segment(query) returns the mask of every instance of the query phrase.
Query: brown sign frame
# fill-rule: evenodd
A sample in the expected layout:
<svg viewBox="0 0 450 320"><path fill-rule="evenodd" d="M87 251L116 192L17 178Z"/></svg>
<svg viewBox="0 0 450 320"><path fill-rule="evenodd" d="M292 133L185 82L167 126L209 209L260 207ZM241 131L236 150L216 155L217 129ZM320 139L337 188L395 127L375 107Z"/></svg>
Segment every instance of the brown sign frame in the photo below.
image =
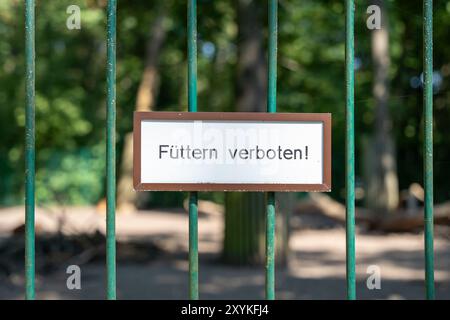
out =
<svg viewBox="0 0 450 320"><path fill-rule="evenodd" d="M330 113L263 113L255 112L251 113L237 112L138 112L134 112L133 145L133 182L135 191L239 191L244 192L257 191L266 192L270 191L279 192L298 192L302 191L315 192L327 192L331 191L331 132L332 122ZM323 184L262 184L234 183L236 184L222 183L141 183L141 122L144 120L207 120L212 121L216 120L231 121L250 121L271 122L275 121L292 122L323 122Z"/></svg>

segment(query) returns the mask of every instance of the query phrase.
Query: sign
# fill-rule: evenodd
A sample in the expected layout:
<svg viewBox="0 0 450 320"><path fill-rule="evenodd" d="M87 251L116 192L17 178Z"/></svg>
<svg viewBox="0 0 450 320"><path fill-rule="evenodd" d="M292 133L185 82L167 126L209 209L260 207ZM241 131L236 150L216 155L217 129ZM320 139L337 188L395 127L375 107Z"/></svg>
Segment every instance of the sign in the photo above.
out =
<svg viewBox="0 0 450 320"><path fill-rule="evenodd" d="M227 113L205 112L192 113L164 112L134 112L134 188L139 191L149 190L158 191L331 191L331 114L279 113Z"/></svg>

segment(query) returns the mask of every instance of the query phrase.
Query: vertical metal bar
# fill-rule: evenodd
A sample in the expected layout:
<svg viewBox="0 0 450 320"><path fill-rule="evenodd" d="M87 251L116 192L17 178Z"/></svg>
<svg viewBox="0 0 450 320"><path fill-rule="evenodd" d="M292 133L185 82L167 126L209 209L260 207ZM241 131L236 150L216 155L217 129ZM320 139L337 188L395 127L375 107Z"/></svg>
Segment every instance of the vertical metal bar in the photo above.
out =
<svg viewBox="0 0 450 320"><path fill-rule="evenodd" d="M345 48L346 76L346 269L347 291L347 299L352 300L356 299L355 259L355 168L354 123L354 13L355 9L354 0L346 0L346 44Z"/></svg>
<svg viewBox="0 0 450 320"><path fill-rule="evenodd" d="M188 36L187 34L188 41L188 112L197 112L197 0L188 0ZM191 192L189 195L189 296L191 300L199 300L198 283L198 192Z"/></svg>
<svg viewBox="0 0 450 320"><path fill-rule="evenodd" d="M268 87L267 108L267 112L272 113L276 112L277 104L277 57L278 15L278 0L269 0L269 16L268 67ZM267 192L266 225L266 259L265 282L265 295L267 300L275 300L275 192Z"/></svg>
<svg viewBox="0 0 450 320"><path fill-rule="evenodd" d="M424 58L424 94L423 98L424 108L424 119L425 123L424 128L424 140L425 146L424 151L424 175L425 197L424 226L425 224L425 271L426 293L426 299L435 299L434 274L434 260L433 237L433 4L432 0L424 0L423 5L423 16Z"/></svg>
<svg viewBox="0 0 450 320"><path fill-rule="evenodd" d="M35 300L35 0L26 0L25 5L25 45L26 67L26 112L25 135L25 169L26 167L25 178L25 259L26 299L31 300Z"/></svg>
<svg viewBox="0 0 450 320"><path fill-rule="evenodd" d="M278 0L269 0L269 32L268 47L269 45L268 54L268 95L267 112L272 113L276 113L277 103L277 50L278 28L278 21L277 17L278 13Z"/></svg>
<svg viewBox="0 0 450 320"><path fill-rule="evenodd" d="M112 300L116 299L116 249L115 226L116 176L116 140L115 136L116 126L116 18L117 4L116 0L108 0L107 11L107 128L106 132L107 140L106 146L107 202L106 225L106 256L107 278L107 299Z"/></svg>

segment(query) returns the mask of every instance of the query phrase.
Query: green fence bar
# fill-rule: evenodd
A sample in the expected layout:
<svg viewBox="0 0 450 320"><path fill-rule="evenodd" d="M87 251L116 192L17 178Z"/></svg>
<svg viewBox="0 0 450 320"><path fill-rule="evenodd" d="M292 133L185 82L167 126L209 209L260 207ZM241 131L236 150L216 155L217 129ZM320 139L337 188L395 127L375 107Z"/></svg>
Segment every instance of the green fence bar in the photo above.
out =
<svg viewBox="0 0 450 320"><path fill-rule="evenodd" d="M188 32L187 36L188 40L188 112L197 112L197 5L196 0L188 0ZM189 298L192 300L199 300L198 283L198 196L197 192L191 192L189 196Z"/></svg>
<svg viewBox="0 0 450 320"><path fill-rule="evenodd" d="M435 299L434 274L434 260L433 237L433 4L432 0L424 0L423 5L423 26L424 48L423 58L424 60L424 94L423 98L424 110L424 140L425 146L424 151L424 178L425 200L424 222L425 230L425 271L426 293L426 299Z"/></svg>
<svg viewBox="0 0 450 320"><path fill-rule="evenodd" d="M345 53L346 75L346 270L347 292L347 299L352 300L356 299L355 257L355 157L354 134L354 15L355 9L354 0L346 0L346 38Z"/></svg>
<svg viewBox="0 0 450 320"><path fill-rule="evenodd" d="M25 135L25 166L26 170L25 185L25 263L26 299L31 300L35 299L35 0L26 0L25 5L25 45L26 67L26 112Z"/></svg>
<svg viewBox="0 0 450 320"><path fill-rule="evenodd" d="M278 15L278 0L269 0L269 16L268 67L268 87L267 108L267 112L272 113L276 112L277 104L277 45L278 27L277 23ZM266 259L265 282L265 295L267 300L275 300L275 192L267 192L267 201L266 232Z"/></svg>
<svg viewBox="0 0 450 320"><path fill-rule="evenodd" d="M115 226L116 184L116 141L115 137L116 125L116 18L117 4L116 0L109 0L107 7L107 128L106 132L107 140L106 152L107 178L107 203L106 226L106 255L107 277L107 299L112 300L116 299L116 249Z"/></svg>

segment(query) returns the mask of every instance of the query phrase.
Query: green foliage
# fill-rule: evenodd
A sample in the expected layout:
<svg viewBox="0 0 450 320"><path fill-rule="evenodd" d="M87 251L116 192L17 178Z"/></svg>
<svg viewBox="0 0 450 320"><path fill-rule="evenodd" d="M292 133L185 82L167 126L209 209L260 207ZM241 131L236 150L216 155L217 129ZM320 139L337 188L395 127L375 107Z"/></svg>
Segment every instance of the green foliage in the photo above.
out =
<svg viewBox="0 0 450 320"><path fill-rule="evenodd" d="M59 0L55 1L37 1L36 58L37 192L38 202L93 203L103 196L104 169L105 103L106 9L102 0ZM339 0L283 0L280 4L278 107L280 112L332 112L333 119L333 196L342 199L344 184L344 100L344 2ZM159 1L126 0L119 3L118 19L117 120L119 152L125 134L132 130L132 118L137 90L144 66L147 40L156 17L165 14L166 38L159 61L160 87L155 110L187 110L186 69L186 2L173 0ZM397 147L400 186L405 189L411 182L422 182L422 90L411 88L410 81L422 73L422 0L399 1L386 0L389 16L391 61L391 92L390 107L394 123L393 129ZM23 1L0 0L0 204L13 204L23 200L24 161L24 27ZM237 42L236 1L202 0L199 4L199 111L234 111ZM448 81L450 74L448 31L450 27L450 1L435 1L434 65L444 81L435 95L435 139L436 161L435 194L438 201L450 198L450 172L446 170L450 157L450 137L447 133L450 116ZM372 69L370 45L370 32L366 27L368 1L360 1L356 8L356 55L360 65L356 73L356 107L357 159L362 159L361 141L374 130L374 101L372 97ZM81 30L67 30L66 25L66 7L74 4L81 7ZM151 203L168 205L178 203L183 194L168 196L156 193ZM205 198L213 198L223 202L223 196L204 194ZM263 8L267 8L267 1L260 1ZM361 173L361 163L358 163L357 174Z"/></svg>
<svg viewBox="0 0 450 320"><path fill-rule="evenodd" d="M67 152L51 152L46 162L46 166L39 170L36 177L36 186L37 202L42 203L75 204L84 205L95 203L102 195L104 191L103 180L105 168L105 152L103 143L88 149L78 149L75 153Z"/></svg>

